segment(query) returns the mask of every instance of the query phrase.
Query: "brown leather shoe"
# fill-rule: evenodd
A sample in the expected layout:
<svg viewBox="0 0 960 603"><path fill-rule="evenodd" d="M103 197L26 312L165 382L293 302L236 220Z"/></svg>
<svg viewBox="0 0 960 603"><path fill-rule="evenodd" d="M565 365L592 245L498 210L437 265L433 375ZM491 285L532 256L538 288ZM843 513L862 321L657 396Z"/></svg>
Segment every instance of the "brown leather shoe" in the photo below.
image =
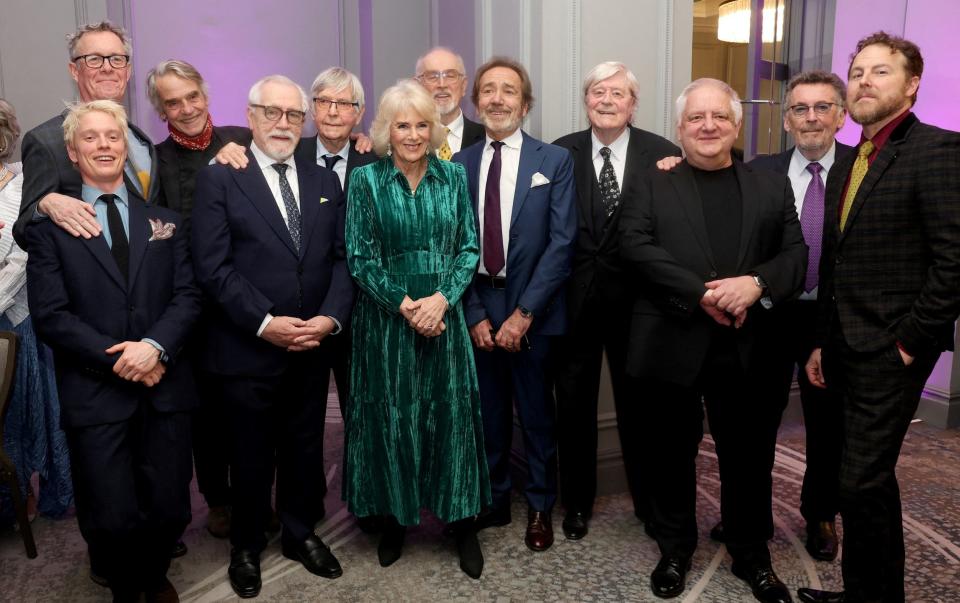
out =
<svg viewBox="0 0 960 603"><path fill-rule="evenodd" d="M808 523L807 528L807 532L806 549L813 559L823 561L831 561L835 560L838 554L838 539L834 521L823 521L814 523Z"/></svg>
<svg viewBox="0 0 960 603"><path fill-rule="evenodd" d="M554 539L550 512L534 511L531 509L528 513L528 523L525 538L525 543L532 551L541 552L547 550L552 546Z"/></svg>

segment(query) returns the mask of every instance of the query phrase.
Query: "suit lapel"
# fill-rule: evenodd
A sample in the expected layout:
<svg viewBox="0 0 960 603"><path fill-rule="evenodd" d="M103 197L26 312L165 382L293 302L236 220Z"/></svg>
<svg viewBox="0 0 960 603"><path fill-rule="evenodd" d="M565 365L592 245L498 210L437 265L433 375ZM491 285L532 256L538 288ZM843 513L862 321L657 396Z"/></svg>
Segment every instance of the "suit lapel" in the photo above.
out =
<svg viewBox="0 0 960 603"><path fill-rule="evenodd" d="M242 193L246 196L254 207L277 236L288 248L295 255L299 255L290 236L288 227L278 207L277 203L253 154L247 150L248 167L242 170L229 170Z"/></svg>
<svg viewBox="0 0 960 603"><path fill-rule="evenodd" d="M523 140L513 201L511 217L511 227L516 219L529 192L533 175L537 172L542 164L544 157L542 149L542 142L532 138L523 132Z"/></svg>
<svg viewBox="0 0 960 603"><path fill-rule="evenodd" d="M159 163L158 174L161 181L169 184L164 187L164 197L166 201L166 206L178 212L182 210L180 197L179 174L179 164L175 150L172 146L172 139L168 139L157 147L157 156Z"/></svg>
<svg viewBox="0 0 960 603"><path fill-rule="evenodd" d="M708 237L703 212L702 203L690 165L684 162L668 173L670 181L676 191L679 203L692 227L694 237L712 267L716 267Z"/></svg>
<svg viewBox="0 0 960 603"><path fill-rule="evenodd" d="M147 135L133 124L129 124L130 128L141 141L147 146L150 159L150 166L149 185L148 190L144 191L144 199L148 201L156 200L156 193L159 187L158 176L159 163L156 149Z"/></svg>
<svg viewBox="0 0 960 603"><path fill-rule="evenodd" d="M87 239L80 238L79 241L86 247L107 273L123 291L127 291L127 286L111 253L110 247L107 244L105 237L101 235Z"/></svg>
<svg viewBox="0 0 960 603"><path fill-rule="evenodd" d="M845 229L841 232L841 239L852 229L857 217L870 193L879 181L884 172L896 157L898 152L897 145L888 140L869 167L858 189L848 216Z"/></svg>
<svg viewBox="0 0 960 603"><path fill-rule="evenodd" d="M740 161L734 160L734 164L740 189L742 212L739 249L737 259L737 269L742 265L748 249L753 239L753 231L757 216L757 209L755 200L757 196L753 194L758 185L751 169Z"/></svg>
<svg viewBox="0 0 960 603"><path fill-rule="evenodd" d="M839 209L842 199L843 190L857 153L847 153L841 157L837 157L828 174L825 198L825 211L824 220L831 230L833 238L838 239L842 234L839 228Z"/></svg>
<svg viewBox="0 0 960 603"><path fill-rule="evenodd" d="M147 244L152 232L146 213L143 199L134 191L128 189L129 233L129 260L128 289L131 291L144 257Z"/></svg>
<svg viewBox="0 0 960 603"><path fill-rule="evenodd" d="M299 253L302 258L308 247L311 235L316 225L320 209L321 198L317 191L323 190L319 182L316 166L305 165L298 161L297 168L301 218L301 243Z"/></svg>
<svg viewBox="0 0 960 603"><path fill-rule="evenodd" d="M593 199L593 186L595 177L592 159L592 143L590 137L590 130L586 130L584 134L575 143L572 148L575 159L576 158L574 166L577 191L578 209L580 213L580 218L583 223L588 225L591 237L595 242L599 243L598 237L599 229L594 220L592 207Z"/></svg>
<svg viewBox="0 0 960 603"><path fill-rule="evenodd" d="M641 137L634 127L630 126L630 133L621 188L620 202L617 206L611 221L615 221L622 210L624 199L630 198L638 184L643 177L643 173L650 162L648 158L648 151L642 143ZM603 237L601 243L605 243L610 238L618 236L615 228L608 228Z"/></svg>
<svg viewBox="0 0 960 603"><path fill-rule="evenodd" d="M478 211L479 205L479 181L480 161L483 150L482 146L477 149L470 148L469 150L463 152L464 163L468 176L468 182L473 204L475 219L479 220L479 215Z"/></svg>

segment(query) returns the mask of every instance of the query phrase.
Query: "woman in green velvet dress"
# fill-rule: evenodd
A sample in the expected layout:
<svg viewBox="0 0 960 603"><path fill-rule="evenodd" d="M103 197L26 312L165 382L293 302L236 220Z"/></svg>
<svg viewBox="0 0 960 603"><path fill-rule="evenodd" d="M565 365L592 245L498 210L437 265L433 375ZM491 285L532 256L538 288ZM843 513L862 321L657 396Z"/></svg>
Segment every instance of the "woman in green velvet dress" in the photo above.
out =
<svg viewBox="0 0 960 603"><path fill-rule="evenodd" d="M351 172L346 229L348 266L361 291L352 318L351 398L345 423L347 429L344 492L350 511L358 517L381 515L387 518L378 551L380 564L387 567L400 557L406 526L419 524L421 508L454 525L462 571L475 578L481 575L483 560L472 519L490 499L475 364L461 299L472 279L479 256L474 216L464 166L437 159L432 151L442 144L445 133L432 98L413 80L403 80L383 93L372 128L374 149L385 158Z"/></svg>

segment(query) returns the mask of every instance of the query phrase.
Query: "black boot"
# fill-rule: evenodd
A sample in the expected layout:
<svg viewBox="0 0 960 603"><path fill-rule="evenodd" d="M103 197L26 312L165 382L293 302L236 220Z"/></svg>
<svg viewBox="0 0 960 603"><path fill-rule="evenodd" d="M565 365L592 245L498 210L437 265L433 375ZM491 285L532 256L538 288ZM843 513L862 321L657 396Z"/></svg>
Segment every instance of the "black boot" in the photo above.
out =
<svg viewBox="0 0 960 603"><path fill-rule="evenodd" d="M461 570L472 579L479 579L482 573L484 562L482 551L477 536L476 527L472 517L449 524L455 535Z"/></svg>
<svg viewBox="0 0 960 603"><path fill-rule="evenodd" d="M382 567L387 567L391 565L401 557L406 528L398 523L395 517L389 516L384 519L381 538L378 548L378 554L379 562Z"/></svg>

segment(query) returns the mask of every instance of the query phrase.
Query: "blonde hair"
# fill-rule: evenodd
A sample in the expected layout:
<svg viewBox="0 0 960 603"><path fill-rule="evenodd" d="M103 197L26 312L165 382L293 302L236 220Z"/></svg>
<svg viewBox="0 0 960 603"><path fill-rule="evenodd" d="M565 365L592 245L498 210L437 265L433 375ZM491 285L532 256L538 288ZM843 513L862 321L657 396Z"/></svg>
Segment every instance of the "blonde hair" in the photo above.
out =
<svg viewBox="0 0 960 603"><path fill-rule="evenodd" d="M94 112L102 112L114 118L120 128L125 147L128 136L128 123L125 110L121 105L111 100L96 100L84 103L78 103L70 106L62 126L64 135L64 142L69 146L73 146L73 141L79 126L80 119L87 114Z"/></svg>
<svg viewBox="0 0 960 603"><path fill-rule="evenodd" d="M371 126L371 134L374 150L379 156L385 156L390 148L390 128L397 114L405 110L412 110L430 124L430 141L427 153L433 152L442 145L447 133L440 120L439 112L431 96L415 79L402 79L385 91L379 101L377 112Z"/></svg>

